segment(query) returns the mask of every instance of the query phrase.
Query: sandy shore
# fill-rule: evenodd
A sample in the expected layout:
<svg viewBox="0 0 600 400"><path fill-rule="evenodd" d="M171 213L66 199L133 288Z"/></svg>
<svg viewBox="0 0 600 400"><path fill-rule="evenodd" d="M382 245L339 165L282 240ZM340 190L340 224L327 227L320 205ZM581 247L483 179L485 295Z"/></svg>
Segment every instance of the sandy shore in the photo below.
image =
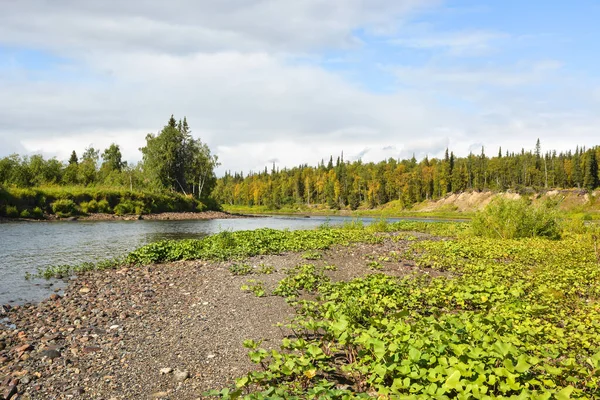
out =
<svg viewBox="0 0 600 400"><path fill-rule="evenodd" d="M0 324L0 398L21 399L199 399L206 390L225 387L254 367L242 345L244 339L264 339L263 346L277 347L282 337L291 333L274 326L279 322L287 322L293 315L293 310L282 297L270 296L260 298L239 289L249 278L263 281L268 294L272 291L287 269L303 263L337 266L337 270L326 272L334 280L346 280L376 272L367 267L366 256L388 255L391 250L401 253L410 243L403 240L386 240L381 245L358 244L347 247L339 246L323 252L323 259L308 262L297 253L252 258L246 261L250 265L264 264L274 267L275 273L268 275L233 276L227 268L232 264L192 261L89 273L72 280L62 297L56 294L39 304L0 309L16 328L12 329ZM414 273L425 273L410 262L383 262L383 273L398 276Z"/></svg>

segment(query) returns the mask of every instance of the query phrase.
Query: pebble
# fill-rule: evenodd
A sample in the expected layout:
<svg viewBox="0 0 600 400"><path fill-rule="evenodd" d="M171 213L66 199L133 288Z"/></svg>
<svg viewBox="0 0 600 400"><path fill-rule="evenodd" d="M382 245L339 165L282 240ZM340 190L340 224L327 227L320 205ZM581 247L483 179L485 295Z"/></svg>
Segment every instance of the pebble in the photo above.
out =
<svg viewBox="0 0 600 400"><path fill-rule="evenodd" d="M186 370L181 371L181 370L176 369L173 374L175 381L179 382L183 382L189 378L189 372Z"/></svg>
<svg viewBox="0 0 600 400"><path fill-rule="evenodd" d="M88 293L92 290L91 289L87 287L84 287L80 289L79 292L83 294Z"/></svg>
<svg viewBox="0 0 600 400"><path fill-rule="evenodd" d="M170 373L174 370L172 368L166 367L167 368L162 368L160 369L160 373L161 375L165 375Z"/></svg>
<svg viewBox="0 0 600 400"><path fill-rule="evenodd" d="M50 350L45 350L41 352L42 357L46 357L50 359L55 359L60 357L61 355L61 354L58 350L54 349L48 349Z"/></svg>

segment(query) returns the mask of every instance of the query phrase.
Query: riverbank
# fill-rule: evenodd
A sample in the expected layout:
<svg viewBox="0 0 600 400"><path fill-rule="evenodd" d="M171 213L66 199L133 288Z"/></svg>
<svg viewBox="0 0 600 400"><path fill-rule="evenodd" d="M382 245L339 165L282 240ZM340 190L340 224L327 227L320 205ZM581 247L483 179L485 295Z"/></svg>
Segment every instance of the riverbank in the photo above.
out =
<svg viewBox="0 0 600 400"><path fill-rule="evenodd" d="M257 256L248 259L243 263L255 267L253 276L233 275L229 269L231 262L186 261L135 268L126 268L82 274L70 283L63 296L55 295L39 304L14 307L6 314L17 329L11 330L0 327L0 394L18 391L23 399L103 398L108 399L156 398L197 399L207 390L229 386L239 377L256 368L249 360L242 343L246 339L263 340L263 345L278 348L277 343L292 331L274 326L279 322L286 323L294 314L294 309L280 296L258 297L239 288L250 279L260 280L269 294L294 266L304 263L311 263L318 266L335 265L337 269L324 271L332 280L338 281L380 272L395 276L429 273L409 262L400 260L383 261L377 270L367 266L366 259L389 256L390 252L401 254L420 234L401 236L393 235L379 244L358 243L347 246L336 246L318 253L318 260L307 260L305 253L292 252L279 255ZM257 274L265 266L271 267L270 274Z"/></svg>
<svg viewBox="0 0 600 400"><path fill-rule="evenodd" d="M102 271L102 264L75 278L63 294L36 304L1 310L16 327L0 327L0 394L13 400L16 392L20 399L131 399L198 399L210 388L223 398L252 393L254 398L293 397L359 398L384 396L526 398L598 398L600 394L600 329L598 228L584 225L565 227L560 236L526 237L517 240L485 235L477 224L405 222L348 225L340 228L288 231L268 229L219 233L196 241L164 241L151 243L128 254L124 263Z"/></svg>
<svg viewBox="0 0 600 400"><path fill-rule="evenodd" d="M374 208L360 208L356 210L344 209L332 209L322 204L286 206L276 209L264 206L222 205L223 209L228 212L250 214L316 215L326 216L331 215L358 217L391 218L427 218L450 219L471 219L477 212L482 210L494 199L500 198L511 200L524 198L534 203L549 202L566 217L570 218L592 220L600 220L600 191L589 192L578 189L555 189L538 192L530 192L521 194L514 192L471 191L459 193L451 193L441 198L433 200L427 200L405 207L401 201L395 200Z"/></svg>

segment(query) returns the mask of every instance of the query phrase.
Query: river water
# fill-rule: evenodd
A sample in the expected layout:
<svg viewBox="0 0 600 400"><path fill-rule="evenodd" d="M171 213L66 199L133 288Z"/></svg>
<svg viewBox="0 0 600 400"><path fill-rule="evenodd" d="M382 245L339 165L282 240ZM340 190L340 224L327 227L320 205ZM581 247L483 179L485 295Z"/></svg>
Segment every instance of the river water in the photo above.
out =
<svg viewBox="0 0 600 400"><path fill-rule="evenodd" d="M136 221L65 221L43 222L0 222L0 304L11 303L15 304L40 301L65 285L64 280L25 279L26 273L35 274L38 269L51 265L76 264L121 256L143 245L165 239L198 238L225 230L250 230L260 228L291 229L310 229L325 223L333 225L348 221L350 217L301 217L272 216L261 218L173 221L146 220ZM372 222L372 218L361 218L365 224Z"/></svg>

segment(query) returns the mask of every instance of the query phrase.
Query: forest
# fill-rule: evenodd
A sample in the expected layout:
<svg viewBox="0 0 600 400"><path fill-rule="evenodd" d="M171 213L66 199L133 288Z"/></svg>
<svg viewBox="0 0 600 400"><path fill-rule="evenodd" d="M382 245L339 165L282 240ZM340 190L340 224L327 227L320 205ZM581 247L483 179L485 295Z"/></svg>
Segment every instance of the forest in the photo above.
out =
<svg viewBox="0 0 600 400"><path fill-rule="evenodd" d="M52 214L62 217L92 213L137 214L171 211L201 211L218 207L209 197L216 180L214 170L219 164L216 156L212 155L208 146L199 139L193 138L186 117L178 121L172 116L158 134L147 134L145 146L141 148L142 160L134 165L124 161L119 145L114 143L102 151L89 146L79 157L74 150L66 163L54 158L45 159L42 155L22 156L15 154L0 159L0 216L31 218L41 218L45 215Z"/></svg>
<svg viewBox="0 0 600 400"><path fill-rule="evenodd" d="M9 187L25 188L51 186L67 186L104 187L153 191L170 191L193 195L198 198L208 197L215 181L214 168L218 166L217 156L212 155L208 146L199 139L193 139L186 117L178 121L172 115L168 122L158 134L147 134L145 146L141 148L142 161L132 166L124 161L118 144L113 143L101 153L90 145L80 157L73 151L68 161L63 162L55 158L45 159L42 155L22 156L15 154L0 159L0 184Z"/></svg>
<svg viewBox="0 0 600 400"><path fill-rule="evenodd" d="M495 156L487 156L483 147L479 155L473 154L459 158L447 149L442 159L424 157L420 162L414 158L399 160L391 158L377 163L364 163L360 160L351 162L343 160L343 155L334 160L332 156L326 164L323 159L317 166L302 165L294 168L273 169L249 174L227 172L223 177L218 179L212 196L224 205L265 206L274 209L291 205L325 205L332 209L348 208L354 210L360 207L373 208L392 201L399 201L404 208L423 200L440 198L449 193L457 193L470 190L518 191L538 191L548 188L578 188L592 191L600 185L599 174L600 147L578 147L573 151L562 152L552 151L542 152L539 138L532 151L504 152L500 148Z"/></svg>

